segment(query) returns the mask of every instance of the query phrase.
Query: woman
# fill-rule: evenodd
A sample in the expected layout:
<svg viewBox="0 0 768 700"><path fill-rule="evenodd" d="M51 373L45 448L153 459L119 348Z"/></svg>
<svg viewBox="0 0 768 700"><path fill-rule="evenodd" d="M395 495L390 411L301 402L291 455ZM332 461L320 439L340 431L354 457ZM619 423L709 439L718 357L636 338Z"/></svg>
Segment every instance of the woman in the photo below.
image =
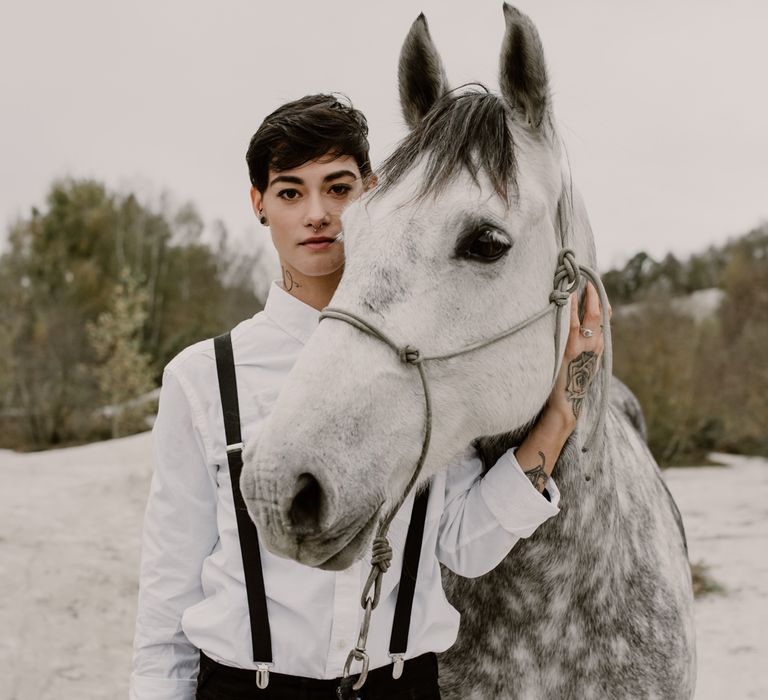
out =
<svg viewBox="0 0 768 700"><path fill-rule="evenodd" d="M479 459L469 451L433 477L424 510L439 517L399 515L404 534L418 523L415 556L416 583L408 607L414 617L395 612L407 586L394 586L378 605L368 641L372 669L362 690L353 694L339 678L357 632L365 567L359 562L342 571L323 571L280 558L248 542L243 531L254 526L236 520L237 480L230 481L228 466L239 448L225 440L220 392L226 380L216 359L222 342L202 341L183 351L166 367L154 434L155 468L145 519L131 694L136 700L198 698L439 698L435 653L446 650L457 638L459 615L444 598L439 575L440 562L462 575L477 576L497 566L516 542L558 511L559 493L549 474L577 420L567 381L569 363L583 353L602 353L598 296L588 287L584 325L596 333L580 335L575 296L571 308L571 327L562 368L544 413L523 443L503 456L484 476ZM267 117L253 137L247 153L253 209L262 224L269 227L282 269L282 279L272 283L264 310L235 327L230 334L234 357L233 388L239 399L238 423L245 445L256 439L283 382L342 278L344 263L340 216L346 206L377 183L369 162L366 119L359 111L329 95L314 95L286 104ZM393 654L389 631L405 624L408 648ZM386 575L396 583L401 575L403 553ZM257 565L244 567L256 555Z"/></svg>

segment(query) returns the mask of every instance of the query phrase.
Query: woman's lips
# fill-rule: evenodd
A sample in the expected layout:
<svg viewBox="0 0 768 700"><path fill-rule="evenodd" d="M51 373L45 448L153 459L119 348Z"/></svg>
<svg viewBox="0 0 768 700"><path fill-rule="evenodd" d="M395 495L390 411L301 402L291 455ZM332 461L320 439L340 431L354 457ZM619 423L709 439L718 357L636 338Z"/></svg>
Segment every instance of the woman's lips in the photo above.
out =
<svg viewBox="0 0 768 700"><path fill-rule="evenodd" d="M335 239L327 239L320 241L307 241L300 244L313 250L323 250L329 247L336 242Z"/></svg>

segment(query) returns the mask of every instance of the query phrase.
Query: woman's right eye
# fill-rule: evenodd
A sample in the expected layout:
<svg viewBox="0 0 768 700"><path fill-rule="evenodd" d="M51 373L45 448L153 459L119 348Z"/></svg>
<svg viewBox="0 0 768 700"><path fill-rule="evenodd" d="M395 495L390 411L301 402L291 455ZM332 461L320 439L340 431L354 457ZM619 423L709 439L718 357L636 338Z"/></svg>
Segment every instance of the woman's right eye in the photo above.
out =
<svg viewBox="0 0 768 700"><path fill-rule="evenodd" d="M292 200L297 198L300 194L299 191L293 188L287 188L289 189L284 189L278 192L278 197L288 200Z"/></svg>

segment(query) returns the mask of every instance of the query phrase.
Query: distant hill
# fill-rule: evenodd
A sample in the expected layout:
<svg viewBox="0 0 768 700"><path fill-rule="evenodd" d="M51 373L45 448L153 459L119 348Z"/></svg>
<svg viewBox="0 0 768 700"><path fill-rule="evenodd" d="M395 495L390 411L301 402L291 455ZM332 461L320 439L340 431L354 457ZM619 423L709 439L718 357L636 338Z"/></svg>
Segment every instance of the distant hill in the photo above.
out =
<svg viewBox="0 0 768 700"><path fill-rule="evenodd" d="M669 301L670 308L675 312L699 322L715 317L718 312L725 297L725 293L721 288L715 287L693 291L689 294L672 297ZM649 302L644 300L618 306L614 310L614 317L618 319L628 317L642 312Z"/></svg>

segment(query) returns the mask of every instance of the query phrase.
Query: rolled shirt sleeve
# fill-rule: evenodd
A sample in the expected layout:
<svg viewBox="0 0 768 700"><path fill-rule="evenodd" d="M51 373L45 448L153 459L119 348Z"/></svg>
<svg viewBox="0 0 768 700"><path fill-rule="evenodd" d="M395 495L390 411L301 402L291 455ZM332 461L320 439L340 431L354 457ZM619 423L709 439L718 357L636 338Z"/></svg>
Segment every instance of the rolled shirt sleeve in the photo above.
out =
<svg viewBox="0 0 768 700"><path fill-rule="evenodd" d="M192 700L196 692L199 652L187 639L181 627L181 620L184 610L202 599L201 572L203 560L210 554L218 539L215 477L206 465L206 449L204 437L195 426L200 424L195 406L176 375L166 367L153 434L155 466L144 519L137 616L129 697L133 700Z"/></svg>
<svg viewBox="0 0 768 700"><path fill-rule="evenodd" d="M448 468L446 479L446 496L437 541L437 555L439 560L457 574L467 577L479 576L493 569L505 558L517 541L531 535L539 525L559 512L560 493L553 479L549 478L545 486L550 496L550 501L532 485L517 461L514 448L508 450L484 475L482 462L472 446Z"/></svg>
<svg viewBox="0 0 768 700"><path fill-rule="evenodd" d="M480 488L483 500L504 529L520 538L529 537L541 523L559 512L560 493L553 479L549 476L545 486L550 497L550 501L533 486L516 459L513 448L502 455L493 468L488 471L480 482Z"/></svg>

